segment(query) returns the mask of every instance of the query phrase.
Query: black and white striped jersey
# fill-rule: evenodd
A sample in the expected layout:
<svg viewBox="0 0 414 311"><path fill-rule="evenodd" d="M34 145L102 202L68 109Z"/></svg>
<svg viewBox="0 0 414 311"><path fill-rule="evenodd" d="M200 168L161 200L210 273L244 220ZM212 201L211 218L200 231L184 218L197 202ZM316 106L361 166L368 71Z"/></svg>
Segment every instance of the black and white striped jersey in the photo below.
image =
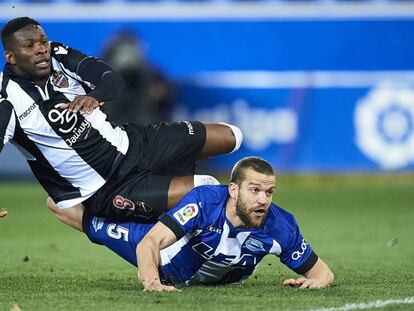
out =
<svg viewBox="0 0 414 311"><path fill-rule="evenodd" d="M72 48L51 42L51 73L44 90L27 79L15 75L10 65L6 64L1 78L0 117L0 151L7 142L13 143L26 158L34 174L46 191L61 208L70 207L87 199L104 185L126 154L129 147L129 139L125 130L110 123L105 115L100 109L96 109L89 115L74 114L60 108L60 104L72 101L77 95L94 94L99 101L109 100L95 87L103 76L115 74L109 66ZM111 84L106 81L106 88ZM114 87L115 83L109 87Z"/></svg>

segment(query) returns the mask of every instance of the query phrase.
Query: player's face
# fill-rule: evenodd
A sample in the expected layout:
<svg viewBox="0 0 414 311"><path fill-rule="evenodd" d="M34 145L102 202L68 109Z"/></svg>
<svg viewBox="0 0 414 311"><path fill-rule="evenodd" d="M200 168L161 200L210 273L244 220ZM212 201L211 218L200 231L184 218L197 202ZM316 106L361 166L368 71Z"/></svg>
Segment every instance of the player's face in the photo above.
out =
<svg viewBox="0 0 414 311"><path fill-rule="evenodd" d="M5 53L7 61L13 65L14 70L17 75L29 77L31 79L35 82L42 81L46 81L50 73L50 45L47 37L43 30L40 26L32 25L27 25L27 26L16 32L12 35L11 42L11 49Z"/></svg>
<svg viewBox="0 0 414 311"><path fill-rule="evenodd" d="M253 228L261 227L265 221L268 209L272 201L276 178L274 175L265 175L257 172L249 168L246 172L246 178L239 187L237 200L236 201L236 214L244 224L246 227Z"/></svg>

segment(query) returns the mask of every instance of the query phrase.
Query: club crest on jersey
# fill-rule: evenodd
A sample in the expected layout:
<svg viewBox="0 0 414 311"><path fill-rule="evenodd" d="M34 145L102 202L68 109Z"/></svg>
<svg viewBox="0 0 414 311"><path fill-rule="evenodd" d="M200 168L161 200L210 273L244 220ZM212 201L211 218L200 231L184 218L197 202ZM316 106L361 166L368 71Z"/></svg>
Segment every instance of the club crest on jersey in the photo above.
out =
<svg viewBox="0 0 414 311"><path fill-rule="evenodd" d="M260 252L264 252L265 250L262 242L253 238L250 237L245 243L244 247L251 251L252 252L256 253Z"/></svg>
<svg viewBox="0 0 414 311"><path fill-rule="evenodd" d="M180 209L173 214L174 218L178 220L181 225L182 225L186 224L189 220L195 217L198 213L198 205L194 203L190 203Z"/></svg>
<svg viewBox="0 0 414 311"><path fill-rule="evenodd" d="M51 77L51 81L53 85L59 88L67 88L69 85L69 81L67 77L64 73L60 71L57 71L53 73Z"/></svg>

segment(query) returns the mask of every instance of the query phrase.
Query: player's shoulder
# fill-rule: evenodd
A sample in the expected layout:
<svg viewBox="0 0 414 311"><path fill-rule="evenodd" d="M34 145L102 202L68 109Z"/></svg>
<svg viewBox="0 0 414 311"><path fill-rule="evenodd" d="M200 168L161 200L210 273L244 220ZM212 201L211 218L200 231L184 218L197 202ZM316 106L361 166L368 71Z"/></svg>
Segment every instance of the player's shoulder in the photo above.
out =
<svg viewBox="0 0 414 311"><path fill-rule="evenodd" d="M286 210L277 205L272 203L269 208L266 220L264 226L264 230L269 233L273 234L277 233L278 234L289 232L296 229L297 225L294 215Z"/></svg>
<svg viewBox="0 0 414 311"><path fill-rule="evenodd" d="M210 205L215 205L220 204L227 199L228 193L228 189L226 185L205 185L194 188L193 192L194 191L198 196L201 201L206 203Z"/></svg>

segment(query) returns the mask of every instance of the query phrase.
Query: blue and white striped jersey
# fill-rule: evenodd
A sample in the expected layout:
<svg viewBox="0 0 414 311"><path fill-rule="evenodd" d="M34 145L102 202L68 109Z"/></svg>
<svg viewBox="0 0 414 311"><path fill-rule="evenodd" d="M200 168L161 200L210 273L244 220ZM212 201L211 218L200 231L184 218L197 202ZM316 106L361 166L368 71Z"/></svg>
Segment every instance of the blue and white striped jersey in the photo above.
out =
<svg viewBox="0 0 414 311"><path fill-rule="evenodd" d="M188 193L175 208L167 212L160 220L174 232L177 237L177 242L160 251L161 257L160 276L164 283L177 285L184 284L188 285L197 284L224 284L244 281L253 273L264 256L271 254L278 256L283 264L300 274L304 274L315 264L318 257L302 236L294 217L289 213L274 204L271 205L263 227L253 229L235 228L226 217L225 208L228 197L227 186L201 186ZM136 266L135 248L140 241L153 225L149 224L130 223L117 223L101 218L93 217L85 227L91 240L96 243L105 245Z"/></svg>

